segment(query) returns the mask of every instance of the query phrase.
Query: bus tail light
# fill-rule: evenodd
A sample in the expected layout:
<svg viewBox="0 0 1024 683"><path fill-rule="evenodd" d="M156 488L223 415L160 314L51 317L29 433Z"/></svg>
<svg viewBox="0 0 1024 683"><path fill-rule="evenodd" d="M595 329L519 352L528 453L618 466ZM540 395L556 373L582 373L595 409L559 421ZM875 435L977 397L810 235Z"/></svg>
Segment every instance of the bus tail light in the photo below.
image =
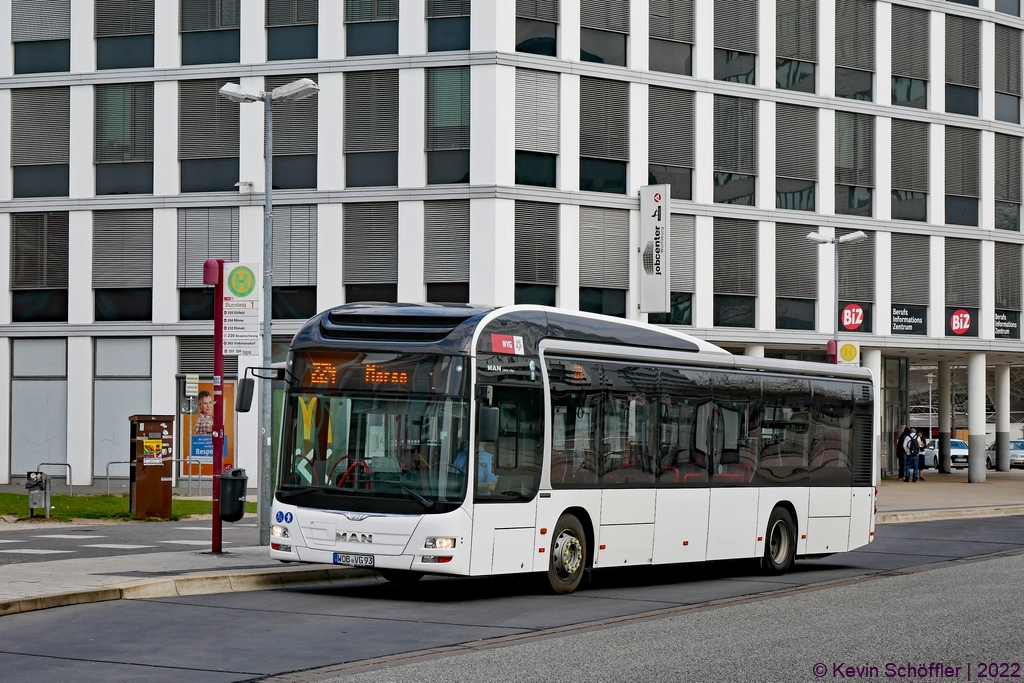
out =
<svg viewBox="0 0 1024 683"><path fill-rule="evenodd" d="M759 542L763 541L763 536L758 536L757 539L758 543Z"/></svg>
<svg viewBox="0 0 1024 683"><path fill-rule="evenodd" d="M545 552L545 548L542 547L538 549L539 554L540 553L544 553Z"/></svg>
<svg viewBox="0 0 1024 683"><path fill-rule="evenodd" d="M272 550L275 550L283 552L291 552L293 547L289 545L285 545L273 543L271 545Z"/></svg>
<svg viewBox="0 0 1024 683"><path fill-rule="evenodd" d="M602 550L606 549L606 545L605 544L601 544L599 547L600 550Z"/></svg>
<svg viewBox="0 0 1024 683"><path fill-rule="evenodd" d="M801 539L806 539L807 537L807 535L806 534L802 534L801 537Z"/></svg>
<svg viewBox="0 0 1024 683"><path fill-rule="evenodd" d="M540 530L540 534L542 535L546 535L548 530L546 527L542 527Z"/></svg>

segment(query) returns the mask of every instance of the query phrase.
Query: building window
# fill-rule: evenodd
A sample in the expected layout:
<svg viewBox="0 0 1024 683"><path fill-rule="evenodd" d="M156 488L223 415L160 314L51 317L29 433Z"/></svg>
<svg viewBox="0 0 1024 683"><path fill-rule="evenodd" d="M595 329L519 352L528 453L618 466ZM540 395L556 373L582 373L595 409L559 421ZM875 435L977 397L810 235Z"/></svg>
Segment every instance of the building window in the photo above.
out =
<svg viewBox="0 0 1024 683"><path fill-rule="evenodd" d="M516 0L516 51L549 56L557 56L557 44L559 13L559 5L558 0Z"/></svg>
<svg viewBox="0 0 1024 683"><path fill-rule="evenodd" d="M871 216L874 179L874 117L870 115L836 111L835 166L836 190L835 188L836 213L854 215Z"/></svg>
<svg viewBox="0 0 1024 683"><path fill-rule="evenodd" d="M818 293L818 245L806 239L806 235L814 230L805 225L776 223L775 239L776 329L816 330L816 301Z"/></svg>
<svg viewBox="0 0 1024 683"><path fill-rule="evenodd" d="M928 216L927 198L929 189L929 123L896 119L892 119L891 128L892 191L891 214L892 219L926 221Z"/></svg>
<svg viewBox="0 0 1024 683"><path fill-rule="evenodd" d="M13 167L13 198L56 196L69 196L70 104L70 89L66 87L49 88L28 88L11 90L12 111L11 118L11 163Z"/></svg>
<svg viewBox="0 0 1024 683"><path fill-rule="evenodd" d="M272 184L274 189L294 189L317 188L318 112L318 97L314 96L296 101L274 101L273 106L273 173ZM316 74L301 74L290 76L268 76L265 80L265 89L269 91L286 84L302 78L315 80Z"/></svg>
<svg viewBox="0 0 1024 683"><path fill-rule="evenodd" d="M218 79L179 81L179 137L178 141L181 181L181 192L237 191L236 184L239 180L239 105L219 95L219 89L227 82L238 82Z"/></svg>
<svg viewBox="0 0 1024 683"><path fill-rule="evenodd" d="M844 244L841 248L841 256L838 266L840 311L839 330L843 331L869 333L873 330L873 312L875 269L875 235L873 231L864 231L868 239L851 244ZM854 232L852 229L836 229L836 236L841 236ZM903 256L898 256L893 260L900 260ZM858 306L862 314L857 312Z"/></svg>
<svg viewBox="0 0 1024 683"><path fill-rule="evenodd" d="M47 213L15 213L11 215L11 244L10 287L12 291L12 322L68 322L68 300L69 220L67 211Z"/></svg>
<svg viewBox="0 0 1024 683"><path fill-rule="evenodd" d="M267 0L266 13L267 41L267 61L302 59L316 59L318 55L318 0Z"/></svg>
<svg viewBox="0 0 1024 683"><path fill-rule="evenodd" d="M94 86L95 112L94 161L96 165L96 191L97 195L118 194L151 194L153 190L153 132L154 120L153 99L154 83L100 84Z"/></svg>
<svg viewBox="0 0 1024 683"><path fill-rule="evenodd" d="M945 203L946 215L945 222L949 224L978 226L979 173L979 158L980 132L976 130L945 126Z"/></svg>
<svg viewBox="0 0 1024 683"><path fill-rule="evenodd" d="M14 74L23 74L70 71L70 0L15 0L11 5L11 37L14 49Z"/></svg>
<svg viewBox="0 0 1024 683"><path fill-rule="evenodd" d="M837 67L835 87L837 97L841 97L866 101L873 101L873 74L869 72Z"/></svg>
<svg viewBox="0 0 1024 683"><path fill-rule="evenodd" d="M649 70L688 75L692 75L692 44L683 42L662 40L651 38L649 46Z"/></svg>
<svg viewBox="0 0 1024 683"><path fill-rule="evenodd" d="M516 200L515 208L515 303L529 303L554 306L558 279L559 205L555 204L521 201Z"/></svg>
<svg viewBox="0 0 1024 683"><path fill-rule="evenodd" d="M927 81L925 80L893 76L891 96L893 105L905 106L923 109L927 109Z"/></svg>
<svg viewBox="0 0 1024 683"><path fill-rule="evenodd" d="M18 474L37 470L40 463L56 461L64 462L67 454L67 340L62 338L41 339L11 339L10 426L10 471ZM65 476L54 469L56 477ZM88 445L77 445L87 450ZM125 432L125 422L120 426Z"/></svg>
<svg viewBox="0 0 1024 683"><path fill-rule="evenodd" d="M316 313L317 256L317 235L318 225L316 205L285 205L274 208L272 253L272 316L276 319L307 319Z"/></svg>
<svg viewBox="0 0 1024 683"><path fill-rule="evenodd" d="M930 237L926 235L916 235L893 232L891 236L891 253L901 255L897 258L892 258L890 266L891 289L890 294L893 310L914 307L919 312L924 311L926 316L927 307L930 302ZM927 319L918 324L913 321L898 321L894 315L891 332L903 334L927 334ZM907 317L914 309L902 312L901 317Z"/></svg>
<svg viewBox="0 0 1024 683"><path fill-rule="evenodd" d="M93 211L92 286L95 292L95 320L100 321L152 321L153 253L153 213L151 209Z"/></svg>
<svg viewBox="0 0 1024 683"><path fill-rule="evenodd" d="M626 303L626 291L618 289L581 287L579 291L579 311L617 317L625 317Z"/></svg>
<svg viewBox="0 0 1024 683"><path fill-rule="evenodd" d="M580 103L580 189L586 191L604 192L626 194L626 168L629 157L629 104L628 83L586 77L582 77Z"/></svg>
<svg viewBox="0 0 1024 683"><path fill-rule="evenodd" d="M180 321L212 320L214 316L214 288L210 287L179 288L179 317Z"/></svg>
<svg viewBox="0 0 1024 683"><path fill-rule="evenodd" d="M687 215L672 214L671 218L670 233L670 257L671 261L670 276L670 310L666 313L648 314L648 323L655 324L692 325L692 294L695 288L695 217Z"/></svg>
<svg viewBox="0 0 1024 683"><path fill-rule="evenodd" d="M292 319L303 320L309 319L317 313L316 296L316 286L294 287L279 286L275 285L272 288L272 318L276 320Z"/></svg>
<svg viewBox="0 0 1024 683"><path fill-rule="evenodd" d="M424 281L426 285L428 301L442 303L469 303L470 262L470 207L468 199L424 202Z"/></svg>
<svg viewBox="0 0 1024 683"><path fill-rule="evenodd" d="M470 50L470 0L428 0L426 13L427 21L427 45L428 52L463 50Z"/></svg>
<svg viewBox="0 0 1024 683"><path fill-rule="evenodd" d="M671 0L651 0L649 12L649 70L688 75L692 75L692 52L694 40L693 2L675 2Z"/></svg>
<svg viewBox="0 0 1024 683"><path fill-rule="evenodd" d="M427 184L469 183L470 109L470 68L466 66L432 68L426 69L426 83L427 89L426 118Z"/></svg>
<svg viewBox="0 0 1024 683"><path fill-rule="evenodd" d="M398 181L398 70L382 71L350 71L345 74L344 148L346 159L346 187L385 186L396 186Z"/></svg>
<svg viewBox="0 0 1024 683"><path fill-rule="evenodd" d="M756 58L754 54L728 50L715 49L714 56L714 72L715 80L754 85L756 81Z"/></svg>
<svg viewBox="0 0 1024 683"><path fill-rule="evenodd" d="M746 0L718 0L714 5L714 79L754 85L756 81L755 68L758 49L758 39L757 35L758 19L757 3Z"/></svg>
<svg viewBox="0 0 1024 683"><path fill-rule="evenodd" d="M515 184L549 187L556 187L557 173L556 167L557 155L540 153L521 151L516 151Z"/></svg>
<svg viewBox="0 0 1024 683"><path fill-rule="evenodd" d="M776 108L776 208L809 211L814 211L816 207L815 196L818 156L818 113L816 109L779 103Z"/></svg>
<svg viewBox="0 0 1024 683"><path fill-rule="evenodd" d="M1022 143L1019 137L995 133L995 229L1020 231L1021 179L1021 163Z"/></svg>
<svg viewBox="0 0 1024 683"><path fill-rule="evenodd" d="M101 337L94 340L94 364L93 405L98 407L93 412L93 451L92 466L94 478L105 477L106 473L128 475L129 467L123 462L125 453L131 452L131 433L125 429L129 416L152 414L152 363L150 338ZM111 467L107 464L119 463Z"/></svg>
<svg viewBox="0 0 1024 683"><path fill-rule="evenodd" d="M995 338L1020 339L1021 285L1021 245L996 241L994 246L995 322Z"/></svg>
<svg viewBox="0 0 1024 683"><path fill-rule="evenodd" d="M629 288L629 212L624 210L589 207L580 208L580 290L579 294L580 310L614 316L624 317L626 308L626 293Z"/></svg>
<svg viewBox="0 0 1024 683"><path fill-rule="evenodd" d="M757 293L758 229L756 221L715 217L714 222L713 245L713 283L714 299L713 322L715 326L755 328L756 320L755 310Z"/></svg>
<svg viewBox="0 0 1024 683"><path fill-rule="evenodd" d="M346 0L345 9L346 37L347 56L357 56L383 54L398 54L398 33L399 3L394 0Z"/></svg>
<svg viewBox="0 0 1024 683"><path fill-rule="evenodd" d="M1020 16L1020 0L995 0L995 10L998 12L1010 14L1014 16Z"/></svg>
<svg viewBox="0 0 1024 683"><path fill-rule="evenodd" d="M1001 24L995 24L995 119L1013 123L1020 123L1021 73L1021 31Z"/></svg>
<svg viewBox="0 0 1024 683"><path fill-rule="evenodd" d="M343 209L343 226L342 270L346 302L368 301L397 302L398 260L398 202L378 202L374 203L345 203ZM374 244L374 249L365 249L366 244Z"/></svg>
<svg viewBox="0 0 1024 683"><path fill-rule="evenodd" d="M692 200L692 171L694 164L693 139L694 133L694 92L654 86L649 86L649 104L648 135L649 183L654 184L670 183L672 198Z"/></svg>
<svg viewBox="0 0 1024 683"><path fill-rule="evenodd" d="M892 104L927 109L927 89L929 73L930 14L927 10L892 4Z"/></svg>
<svg viewBox="0 0 1024 683"><path fill-rule="evenodd" d="M626 48L629 31L629 0L583 0L580 7L580 60L622 66L626 66Z"/></svg>
<svg viewBox="0 0 1024 683"><path fill-rule="evenodd" d="M776 25L777 43L776 52L777 59L776 88L815 93L815 74L817 59L817 0L777 0L776 15Z"/></svg>
<svg viewBox="0 0 1024 683"><path fill-rule="evenodd" d="M873 81L875 42L875 0L836 0L835 25L836 61L835 90L836 96L867 101L873 101Z"/></svg>
<svg viewBox="0 0 1024 683"><path fill-rule="evenodd" d="M213 289L205 286L203 275L203 265L207 259L223 259L227 261L238 261L239 247L239 211L237 207L220 208L178 208L177 259L177 282L179 290L179 312L181 320L197 320L212 319L214 307Z"/></svg>
<svg viewBox="0 0 1024 683"><path fill-rule="evenodd" d="M560 140L559 129L559 77L558 73L521 69L516 69L516 184L555 187L557 158Z"/></svg>
<svg viewBox="0 0 1024 683"><path fill-rule="evenodd" d="M755 201L755 180L757 172L757 101L732 97L716 95L714 101L714 202L754 206Z"/></svg>
<svg viewBox="0 0 1024 683"><path fill-rule="evenodd" d="M240 61L240 41L238 0L181 0L181 60L183 65L211 64L216 63L236 63Z"/></svg>
<svg viewBox="0 0 1024 683"><path fill-rule="evenodd" d="M101 70L121 68L143 68L152 67L154 63L154 10L155 0L95 0L95 25L97 68Z"/></svg>
<svg viewBox="0 0 1024 683"><path fill-rule="evenodd" d="M977 310L980 305L981 291L981 241L977 240L946 237L944 241L945 247L944 261L946 318L947 322L947 335L954 336L961 334L968 336L978 336ZM971 314L971 323L966 333L954 331L950 334L949 326L950 314L958 308L967 308Z"/></svg>
<svg viewBox="0 0 1024 683"><path fill-rule="evenodd" d="M815 81L816 65L812 63L786 59L777 59L776 88L811 93L815 93Z"/></svg>

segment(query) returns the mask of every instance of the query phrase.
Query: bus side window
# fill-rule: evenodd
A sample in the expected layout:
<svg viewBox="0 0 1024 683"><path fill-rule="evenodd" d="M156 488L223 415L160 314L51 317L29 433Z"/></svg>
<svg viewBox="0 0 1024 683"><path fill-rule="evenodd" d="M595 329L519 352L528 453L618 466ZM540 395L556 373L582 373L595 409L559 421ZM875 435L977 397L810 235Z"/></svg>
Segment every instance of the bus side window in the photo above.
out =
<svg viewBox="0 0 1024 683"><path fill-rule="evenodd" d="M806 480L810 469L812 397L810 383L803 379L783 377L770 377L763 380L763 418L761 432L760 455L758 465L759 474L766 482L779 483L794 483Z"/></svg>
<svg viewBox="0 0 1024 683"><path fill-rule="evenodd" d="M844 382L815 380L812 382L813 396L811 454L812 483L850 486L852 482L851 458L853 445L853 404L852 385Z"/></svg>
<svg viewBox="0 0 1024 683"><path fill-rule="evenodd" d="M706 371L683 368L667 367L660 370L659 384L661 411L661 438L658 469L658 481L660 486L707 486L710 463L712 424L712 374Z"/></svg>
<svg viewBox="0 0 1024 683"><path fill-rule="evenodd" d="M497 502L532 499L538 489L543 458L543 394L540 388L499 385L494 387L494 402L499 408L499 434L497 442L478 442L477 455L476 498L477 502Z"/></svg>
<svg viewBox="0 0 1024 683"><path fill-rule="evenodd" d="M592 486L597 483L597 467L595 446L600 440L594 436L600 426L601 392L598 386L600 379L600 370L592 362L556 359L547 361L548 373L551 384L552 430L550 477L552 487L567 488L577 486Z"/></svg>

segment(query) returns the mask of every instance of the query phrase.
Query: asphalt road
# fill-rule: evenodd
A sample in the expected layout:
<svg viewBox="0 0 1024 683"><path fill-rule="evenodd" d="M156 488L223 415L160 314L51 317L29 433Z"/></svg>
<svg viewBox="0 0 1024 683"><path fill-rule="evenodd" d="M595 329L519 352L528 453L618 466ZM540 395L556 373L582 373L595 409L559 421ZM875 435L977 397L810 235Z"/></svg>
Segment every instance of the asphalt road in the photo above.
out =
<svg viewBox="0 0 1024 683"><path fill-rule="evenodd" d="M977 678L977 662L1024 660L1024 630L1019 627L1020 600L1017 586L1024 571L1024 517L881 525L875 542L863 550L800 564L784 577L762 577L745 562L595 572L591 583L570 597L546 595L535 578L427 579L411 587L399 587L371 578L336 587L99 603L8 616L0 619L0 678L5 681L238 681L267 679L292 682L349 679L355 681L477 681L816 680L811 667L822 663L831 681L835 664L879 666L878 680L900 680L886 675L885 667L945 661L962 667L960 677L928 680L965 680L967 662ZM1014 554L970 563L957 560L994 553ZM412 653L404 661L378 660L401 653ZM414 653L435 647L434 660Z"/></svg>

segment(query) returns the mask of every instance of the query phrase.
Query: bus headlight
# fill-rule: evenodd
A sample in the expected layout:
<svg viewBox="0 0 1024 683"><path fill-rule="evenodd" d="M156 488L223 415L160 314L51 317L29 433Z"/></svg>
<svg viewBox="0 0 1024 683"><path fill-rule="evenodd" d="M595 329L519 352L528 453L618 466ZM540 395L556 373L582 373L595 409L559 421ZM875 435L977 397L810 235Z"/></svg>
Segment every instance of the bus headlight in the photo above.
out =
<svg viewBox="0 0 1024 683"><path fill-rule="evenodd" d="M287 527L278 525L272 526L271 534L273 537L284 538L289 538L289 532Z"/></svg>
<svg viewBox="0 0 1024 683"><path fill-rule="evenodd" d="M424 548L451 549L455 547L457 539L448 537L429 537L425 539Z"/></svg>

